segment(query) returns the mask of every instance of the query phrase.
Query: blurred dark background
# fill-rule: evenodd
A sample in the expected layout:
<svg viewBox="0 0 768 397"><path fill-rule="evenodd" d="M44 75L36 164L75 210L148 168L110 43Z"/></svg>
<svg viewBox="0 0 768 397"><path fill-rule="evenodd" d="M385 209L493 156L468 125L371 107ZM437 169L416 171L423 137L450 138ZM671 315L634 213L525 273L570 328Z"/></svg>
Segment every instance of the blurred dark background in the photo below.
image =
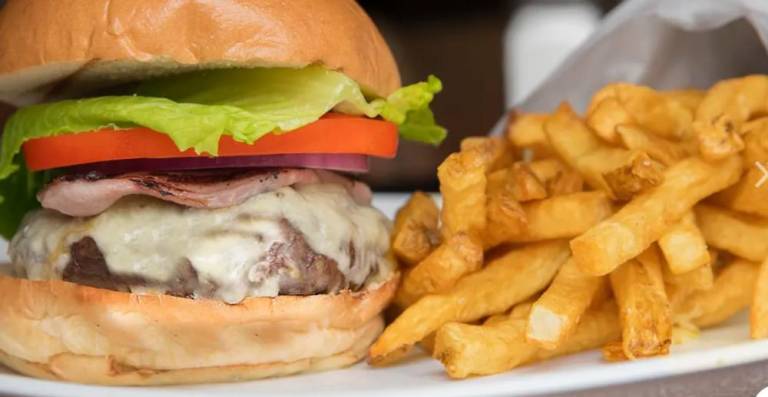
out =
<svg viewBox="0 0 768 397"><path fill-rule="evenodd" d="M537 16L554 25L552 29L560 29L569 24L569 15L573 15L574 25L584 23L577 17L594 14L598 18L615 6L620 0L536 0L526 1L492 0L473 1L459 0L392 0L386 1L358 0L378 26L391 48L399 64L404 85L422 80L431 73L443 80L444 90L437 96L433 106L437 120L449 130L449 138L439 147L402 141L398 157L394 160L373 160L371 173L365 177L374 189L384 191L437 190L436 168L444 157L457 149L461 139L466 136L487 134L514 101L511 78L505 75L505 52L508 59L514 57L504 39L533 24L545 33L539 35L549 36L550 42L540 45L552 52L567 52L567 47L560 50L551 47L560 39L547 33L547 27L536 22ZM531 46L522 50L543 52L531 41ZM515 21L515 15L524 12L523 21ZM545 64L548 54L541 54Z"/></svg>

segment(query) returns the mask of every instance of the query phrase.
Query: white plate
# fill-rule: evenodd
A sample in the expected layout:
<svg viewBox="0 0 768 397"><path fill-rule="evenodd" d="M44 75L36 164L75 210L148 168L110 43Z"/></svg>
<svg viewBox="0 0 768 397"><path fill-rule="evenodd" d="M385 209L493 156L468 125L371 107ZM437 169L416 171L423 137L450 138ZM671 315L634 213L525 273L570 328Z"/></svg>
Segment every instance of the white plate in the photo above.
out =
<svg viewBox="0 0 768 397"><path fill-rule="evenodd" d="M517 369L504 374L453 382L447 378L438 362L418 354L404 364L382 369L374 369L362 364L343 370L243 383L178 387L148 388L112 388L85 386L37 380L5 372L0 368L0 395L7 393L27 396L78 397L99 396L122 397L177 396L181 397L202 396L303 396L312 397L335 396L437 396L442 397L465 396L498 396L543 394L572 391L647 380L656 380L666 377L768 360L768 341L751 341L748 336L748 320L743 315L717 328L704 331L700 338L681 346L673 346L671 356L626 363L605 363L600 358L599 352L593 351L561 358ZM377 195L375 204L391 215L404 200L403 195Z"/></svg>

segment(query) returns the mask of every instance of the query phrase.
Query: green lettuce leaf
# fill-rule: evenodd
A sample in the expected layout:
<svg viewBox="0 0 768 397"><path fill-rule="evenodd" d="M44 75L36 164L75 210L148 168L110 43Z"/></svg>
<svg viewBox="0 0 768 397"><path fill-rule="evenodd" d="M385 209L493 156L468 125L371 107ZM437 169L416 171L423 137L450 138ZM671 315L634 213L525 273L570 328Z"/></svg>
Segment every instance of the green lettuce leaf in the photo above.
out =
<svg viewBox="0 0 768 397"><path fill-rule="evenodd" d="M434 144L438 144L444 140L447 134L446 129L436 124L434 115L428 107L407 112L407 116L403 124L399 125L399 133L404 139Z"/></svg>
<svg viewBox="0 0 768 397"><path fill-rule="evenodd" d="M50 172L42 172L34 173L28 172L22 160L20 171L0 181L0 191L3 195L0 200L0 236L8 240L10 240L16 232L20 223L28 211L41 207L36 198L37 191L43 187L50 179Z"/></svg>
<svg viewBox="0 0 768 397"><path fill-rule="evenodd" d="M436 145L440 144L445 138L447 134L447 130L436 123L434 116L429 106L433 99L435 94L442 90L442 83L437 77L430 75L427 81L413 84L399 89L385 99L378 99L373 101L372 105L381 117L398 125L400 134L404 139Z"/></svg>
<svg viewBox="0 0 768 397"><path fill-rule="evenodd" d="M411 116L410 112L431 114L429 107L435 95L442 90L442 82L431 74L425 82L420 82L401 88L385 98L376 99L369 103L356 83L341 73L330 71L316 66L299 70L293 69L248 69L204 71L143 83L137 91L137 95L168 98L177 102L213 105L229 105L262 115L268 115L276 119L287 117L295 124L283 126L282 130L294 129L312 122L332 109L350 115L364 115L371 118L379 116L400 126L402 136L406 139L437 145L445 139L446 129L436 124L433 116L428 130L409 127L409 123L419 120L420 125L427 127L427 117ZM403 127L411 129L409 134L402 134ZM332 95L317 95L322 92ZM208 87L202 90L198 87Z"/></svg>

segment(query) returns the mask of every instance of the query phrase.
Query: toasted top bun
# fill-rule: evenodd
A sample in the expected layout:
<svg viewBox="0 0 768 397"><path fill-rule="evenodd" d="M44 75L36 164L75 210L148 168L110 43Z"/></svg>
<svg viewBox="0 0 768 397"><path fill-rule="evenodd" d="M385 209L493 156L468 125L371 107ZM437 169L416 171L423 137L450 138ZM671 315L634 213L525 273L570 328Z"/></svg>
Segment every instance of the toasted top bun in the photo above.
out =
<svg viewBox="0 0 768 397"><path fill-rule="evenodd" d="M375 25L354 0L219 0L206 2L194 0L95 0L60 3L47 0L9 0L0 12L0 47L4 53L0 60L0 99L16 105L29 104L40 100L53 91L73 95L106 86L191 70L233 67L304 67L311 64L318 64L344 73L359 83L365 91L378 96L385 96L400 87L400 78L394 58Z"/></svg>
<svg viewBox="0 0 768 397"><path fill-rule="evenodd" d="M236 381L342 367L353 364L364 357L368 347L383 329L381 313L393 296L399 277L394 272L389 279L358 292L343 292L331 295L261 297L249 298L237 305L228 305L219 301L186 299L163 295L140 295L93 288L61 281L36 281L0 276L0 363L27 375L48 379L107 385L152 385Z"/></svg>

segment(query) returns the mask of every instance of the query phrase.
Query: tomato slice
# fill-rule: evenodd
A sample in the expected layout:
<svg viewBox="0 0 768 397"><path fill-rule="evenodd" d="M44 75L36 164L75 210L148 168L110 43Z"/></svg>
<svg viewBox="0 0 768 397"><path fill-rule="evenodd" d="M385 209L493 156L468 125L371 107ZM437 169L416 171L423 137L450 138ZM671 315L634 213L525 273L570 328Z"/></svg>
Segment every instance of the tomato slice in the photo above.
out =
<svg viewBox="0 0 768 397"><path fill-rule="evenodd" d="M316 154L362 154L377 157L392 158L396 155L398 143L397 126L390 122L353 116L330 114L315 122L284 134L268 134L251 145L234 141L230 136L223 136L220 142L219 157L309 153ZM37 171L94 163L119 160L200 157L192 150L181 152L168 136L143 127L117 130L107 128L93 131L30 140L23 145L23 151L29 169Z"/></svg>

